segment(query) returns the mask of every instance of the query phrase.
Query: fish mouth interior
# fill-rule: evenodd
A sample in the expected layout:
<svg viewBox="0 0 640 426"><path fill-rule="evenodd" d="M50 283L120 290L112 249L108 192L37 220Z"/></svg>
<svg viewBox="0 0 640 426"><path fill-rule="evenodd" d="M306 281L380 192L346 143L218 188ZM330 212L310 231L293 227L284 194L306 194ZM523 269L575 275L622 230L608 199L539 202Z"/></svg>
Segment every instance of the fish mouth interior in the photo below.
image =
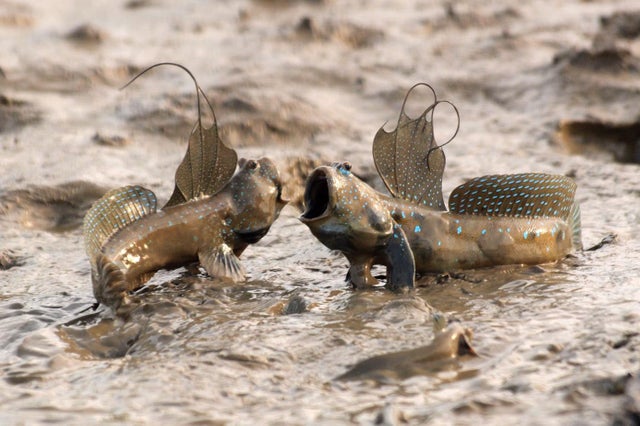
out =
<svg viewBox="0 0 640 426"><path fill-rule="evenodd" d="M329 185L328 178L325 172L321 170L316 170L309 179L306 186L304 196L304 201L306 208L305 212L301 216L301 220L311 220L322 217L328 212L330 200Z"/></svg>

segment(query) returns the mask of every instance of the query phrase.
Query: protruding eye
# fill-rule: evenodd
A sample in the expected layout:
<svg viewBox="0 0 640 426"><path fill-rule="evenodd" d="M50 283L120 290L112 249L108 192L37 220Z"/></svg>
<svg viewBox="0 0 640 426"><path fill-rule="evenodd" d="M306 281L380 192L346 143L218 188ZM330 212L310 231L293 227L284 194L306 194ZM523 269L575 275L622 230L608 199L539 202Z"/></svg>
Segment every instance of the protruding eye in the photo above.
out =
<svg viewBox="0 0 640 426"><path fill-rule="evenodd" d="M346 176L350 175L350 171L352 167L351 163L349 162L342 162L340 163L334 163L334 166L338 169L336 170L342 174L342 175Z"/></svg>
<svg viewBox="0 0 640 426"><path fill-rule="evenodd" d="M247 160L246 164L246 168L250 170L254 170L258 168L258 163L254 160Z"/></svg>

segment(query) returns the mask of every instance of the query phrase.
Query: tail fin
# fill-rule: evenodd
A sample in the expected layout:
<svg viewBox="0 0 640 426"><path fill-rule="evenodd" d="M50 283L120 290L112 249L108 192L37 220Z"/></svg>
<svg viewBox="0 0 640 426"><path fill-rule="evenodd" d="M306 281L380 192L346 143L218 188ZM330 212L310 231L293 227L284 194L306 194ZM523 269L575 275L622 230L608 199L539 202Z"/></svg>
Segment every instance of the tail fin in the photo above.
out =
<svg viewBox="0 0 640 426"><path fill-rule="evenodd" d="M95 262L95 267L92 272L91 280L93 284L93 294L98 302L110 307L113 311L117 313L122 310L121 308L130 304L129 295L130 286L126 279L121 269L100 252L96 257Z"/></svg>
<svg viewBox="0 0 640 426"><path fill-rule="evenodd" d="M573 246L575 250L583 250L583 246L581 236L581 214L580 207L577 201L573 205L571 209L570 215L568 219L569 226L571 230L572 234L572 240Z"/></svg>
<svg viewBox="0 0 640 426"><path fill-rule="evenodd" d="M127 186L109 191L93 205L86 215L84 221L84 234L85 248L93 268L95 271L97 258L106 242L111 237L120 229L144 216L156 211L157 201L155 194L151 191L140 186Z"/></svg>

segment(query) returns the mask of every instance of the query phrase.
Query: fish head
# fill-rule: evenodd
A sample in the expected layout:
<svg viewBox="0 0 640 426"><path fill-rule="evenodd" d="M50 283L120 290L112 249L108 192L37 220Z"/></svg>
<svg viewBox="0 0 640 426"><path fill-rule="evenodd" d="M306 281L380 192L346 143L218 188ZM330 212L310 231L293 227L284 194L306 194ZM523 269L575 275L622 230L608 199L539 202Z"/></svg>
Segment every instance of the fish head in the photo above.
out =
<svg viewBox="0 0 640 426"><path fill-rule="evenodd" d="M381 198L385 197L376 191L351 172L351 165L346 162L316 168L307 180L304 195L305 210L299 218L324 245L334 250L340 250L345 253L362 251L377 247L393 233L394 222L389 210Z"/></svg>
<svg viewBox="0 0 640 426"><path fill-rule="evenodd" d="M240 170L234 175L226 189L232 198L233 210L234 214L228 219L230 227L239 238L246 243L252 244L258 241L265 235L288 201L282 198L282 182L277 168L273 161L267 158L262 158L258 160L247 160L242 158L239 162Z"/></svg>

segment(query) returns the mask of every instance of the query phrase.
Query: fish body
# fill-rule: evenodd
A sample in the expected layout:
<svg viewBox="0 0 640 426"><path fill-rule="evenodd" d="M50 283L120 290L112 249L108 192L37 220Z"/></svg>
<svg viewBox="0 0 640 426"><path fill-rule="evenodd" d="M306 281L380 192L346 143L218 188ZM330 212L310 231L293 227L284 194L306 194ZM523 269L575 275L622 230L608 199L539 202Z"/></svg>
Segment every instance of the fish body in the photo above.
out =
<svg viewBox="0 0 640 426"><path fill-rule="evenodd" d="M448 211L381 194L356 177L345 163L318 167L310 176L305 189L305 210L300 219L322 243L331 249L342 251L350 262L349 277L354 286L361 287L377 283L370 273L371 265L380 264L387 266L387 286L394 289L413 286L415 273L440 272L497 265L520 264L536 264L554 261L581 247L579 209L573 199L575 184L564 176L534 174L486 176L460 186L451 194ZM528 184L520 185L525 178Z"/></svg>
<svg viewBox="0 0 640 426"><path fill-rule="evenodd" d="M456 369L461 359L467 357L473 357L478 356L471 343L473 331L455 322L450 324L443 330L437 333L430 344L413 349L374 356L359 362L346 372L336 378L338 380L352 380L379 379L383 381L391 379L405 379L415 375L425 375L434 374L444 370Z"/></svg>
<svg viewBox="0 0 640 426"><path fill-rule="evenodd" d="M139 287L157 270L179 266L198 261L210 275L229 278L238 281L244 279L244 269L237 258L248 246L260 240L267 232L286 203L281 197L281 183L277 169L271 160L264 158L257 161L250 160L243 163L240 169L217 194L200 197L156 211L156 202L154 193L139 186L130 186L111 191L95 203L85 218L85 243L92 267L92 277L94 293L98 301L117 308L128 300L128 293Z"/></svg>
<svg viewBox="0 0 640 426"><path fill-rule="evenodd" d="M558 218L534 218L462 215L448 212L430 211L402 202L395 201L389 203L392 216L405 233L415 258L416 272L421 273L468 269L497 265L520 264L537 264L550 262L562 258L573 250L573 245L569 225L565 220Z"/></svg>

